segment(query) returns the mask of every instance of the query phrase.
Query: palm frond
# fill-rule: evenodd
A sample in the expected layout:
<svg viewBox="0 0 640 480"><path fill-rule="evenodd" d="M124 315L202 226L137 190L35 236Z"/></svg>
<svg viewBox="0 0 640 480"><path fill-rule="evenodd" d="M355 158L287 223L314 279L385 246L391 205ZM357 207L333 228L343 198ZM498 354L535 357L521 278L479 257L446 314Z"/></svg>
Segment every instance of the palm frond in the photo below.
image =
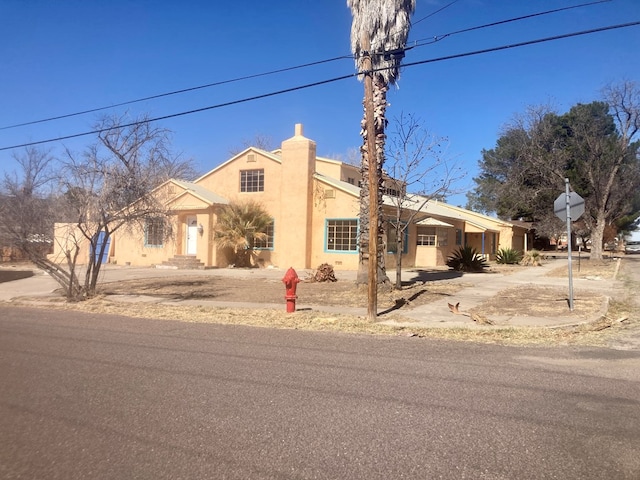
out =
<svg viewBox="0 0 640 480"><path fill-rule="evenodd" d="M364 49L362 43L364 38L368 36L370 45L368 50L372 53L372 69L384 68L375 74L382 76L386 84L395 84L399 77L399 72L402 55L395 55L387 53L403 49L406 45L410 27L410 17L415 10L416 0L347 0L347 4L351 10L353 18L351 32L351 50L355 57L356 67L360 71L362 67L361 62Z"/></svg>

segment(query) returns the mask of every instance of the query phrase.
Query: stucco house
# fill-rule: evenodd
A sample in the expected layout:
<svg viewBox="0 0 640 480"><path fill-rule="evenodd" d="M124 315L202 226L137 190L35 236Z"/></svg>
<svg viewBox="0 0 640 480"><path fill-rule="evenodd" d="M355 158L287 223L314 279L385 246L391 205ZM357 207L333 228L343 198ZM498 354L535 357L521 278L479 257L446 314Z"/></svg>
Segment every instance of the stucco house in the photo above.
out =
<svg viewBox="0 0 640 480"><path fill-rule="evenodd" d="M358 269L358 252L359 168L340 161L316 156L316 143L303 135L303 125L296 124L294 136L282 142L281 148L270 152L250 147L193 181L171 180L157 188L158 195L162 195L174 216L174 235L172 240L166 241L160 226L152 219L147 220L144 233L116 232L111 240L105 261L132 266L186 265L208 268L229 266L234 259L230 252L217 246L214 237L214 230L219 212L230 202L249 198L260 202L274 219L266 240L259 245L256 260L258 266L309 269L328 262L336 269ZM471 245L490 259L498 248L509 247L525 251L526 228L436 201L429 201L406 231L402 266L430 267L444 265L449 255L462 245ZM387 246L388 265L394 265L392 231L389 227ZM394 201L391 196L386 196L383 208L386 216L392 217ZM390 195L402 194L395 187L392 179L388 179ZM420 196L410 196L411 205L422 204Z"/></svg>

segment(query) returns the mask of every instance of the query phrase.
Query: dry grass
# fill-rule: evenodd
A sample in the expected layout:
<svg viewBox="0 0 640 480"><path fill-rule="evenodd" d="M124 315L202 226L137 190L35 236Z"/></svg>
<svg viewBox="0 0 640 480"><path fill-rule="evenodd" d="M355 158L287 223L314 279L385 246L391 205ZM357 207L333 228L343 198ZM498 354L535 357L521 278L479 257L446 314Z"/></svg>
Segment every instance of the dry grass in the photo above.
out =
<svg viewBox="0 0 640 480"><path fill-rule="evenodd" d="M573 278L593 278L612 279L616 271L617 262L613 260L605 260L599 261L587 259L582 259L579 261L574 258L572 261L572 270ZM568 265L566 262L565 265L549 272L548 276L555 277L568 277Z"/></svg>
<svg viewBox="0 0 640 480"><path fill-rule="evenodd" d="M567 292L554 287L527 285L521 285L502 291L497 295L470 310L484 316L492 316L499 315L504 316L565 317L575 318L576 320L592 318L599 313L606 299L603 295L590 292L574 292L574 308L572 312L569 308L569 296Z"/></svg>
<svg viewBox="0 0 640 480"><path fill-rule="evenodd" d="M638 327L638 320L630 321L624 305L614 305L608 316L595 323L562 328L490 327L478 327L472 324L467 328L430 328L413 325L407 326L406 319L399 317L385 317L384 320L396 320L405 323L401 326L372 323L359 316L326 313L321 311L299 311L289 315L282 310L238 308L222 308L203 306L171 305L152 303L138 304L132 309L131 304L112 301L104 297L97 297L85 302L71 304L62 301L44 302L34 306L77 311L96 314L111 314L139 318L196 323L207 323L315 331L339 332L354 334L403 336L521 346L550 345L605 345L625 329ZM621 323L618 318L627 318Z"/></svg>
<svg viewBox="0 0 640 480"><path fill-rule="evenodd" d="M486 326L471 324L466 328L431 328L408 324L406 319L398 315L385 315L380 319L403 322L402 326L370 323L363 317L312 310L303 310L288 315L284 310L284 288L281 281L256 278L248 280L207 276L190 277L169 277L135 280L101 285L101 295L86 302L68 303L59 298L22 300L25 305L78 311L97 314L114 314L132 317L174 321L248 326L377 335L392 335L513 345L605 345L626 330L639 328L637 306L631 301L613 301L607 314L594 323L562 328L538 328ZM473 310L481 314L554 316L561 312L566 317L568 310L565 293L542 286L531 286L508 289ZM307 305L366 307L366 289L359 288L351 282L339 281L335 283L301 283L298 287L299 301ZM380 293L379 308L393 307L401 299L410 300L412 306L421 305L458 291L467 285L455 279L441 282L414 281L401 292L389 291ZM282 309L225 308L197 305L172 305L165 303L139 301L135 304L112 300L107 296L118 294L160 297L167 301L193 299L280 304ZM602 296L576 292L574 314L578 320L590 315L602 305ZM583 262L579 275L612 278L615 266L615 262L589 263ZM492 271L507 275L521 268L536 268L515 266L492 266ZM555 269L551 275L563 276L562 269Z"/></svg>
<svg viewBox="0 0 640 480"><path fill-rule="evenodd" d="M147 295L169 299L187 300L191 299L208 300L222 300L232 302L247 302L259 304L282 304L284 296L284 286L280 280L257 278L248 279L208 276L166 277L152 278L109 283L99 286L98 293L106 295ZM367 308L367 289L346 280L336 282L301 282L296 289L300 304L311 305L342 306ZM381 308L391 308L401 298L409 300L416 306L431 302L443 295L449 295L463 289L465 284L458 282L415 282L398 291L388 288L380 290L378 303Z"/></svg>

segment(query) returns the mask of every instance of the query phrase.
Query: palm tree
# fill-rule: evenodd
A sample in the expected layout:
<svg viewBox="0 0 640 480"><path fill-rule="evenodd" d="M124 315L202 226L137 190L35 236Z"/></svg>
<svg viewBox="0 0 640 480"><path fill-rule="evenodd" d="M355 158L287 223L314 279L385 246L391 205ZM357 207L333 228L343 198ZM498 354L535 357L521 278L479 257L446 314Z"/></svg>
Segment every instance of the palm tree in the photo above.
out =
<svg viewBox="0 0 640 480"><path fill-rule="evenodd" d="M415 0L347 0L347 4L352 12L351 45L352 52L355 56L356 66L365 85L364 116L360 126L363 139L361 150L361 173L363 178L360 196L360 260L358 276L358 283L369 283L369 318L375 318L377 306L376 287L377 280L388 282L384 268L384 253L378 247L382 242L382 192L381 188L382 168L384 161L385 129L387 122L385 117L387 104L386 93L390 85L394 85L398 81L400 65L410 28L410 17L415 9ZM377 235L375 241L369 242L372 221L376 223L373 227ZM375 266L370 265L369 259L373 254L377 261ZM374 188L378 194L369 191ZM369 167L375 162L374 168Z"/></svg>
<svg viewBox="0 0 640 480"><path fill-rule="evenodd" d="M232 248L236 256L236 265L240 267L250 267L252 255L256 240L267 240L267 229L273 220L260 203L253 201L233 202L223 208L219 215L215 230L215 238L220 248Z"/></svg>

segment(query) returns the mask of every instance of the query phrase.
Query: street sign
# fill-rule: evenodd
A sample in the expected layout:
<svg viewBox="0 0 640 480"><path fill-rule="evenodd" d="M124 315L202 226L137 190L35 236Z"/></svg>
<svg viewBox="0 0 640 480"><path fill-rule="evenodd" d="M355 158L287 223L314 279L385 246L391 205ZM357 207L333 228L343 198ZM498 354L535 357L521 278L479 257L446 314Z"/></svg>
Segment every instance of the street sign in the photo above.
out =
<svg viewBox="0 0 640 480"><path fill-rule="evenodd" d="M568 194L564 193L560 194L554 202L554 212L557 217L564 221L567 221L567 194L569 197L569 208L570 220L573 221L577 220L585 211L585 203L583 198L575 192L569 192Z"/></svg>
<svg viewBox="0 0 640 480"><path fill-rule="evenodd" d="M565 177L565 193L559 195L554 202L554 213L562 220L566 222L567 232L567 254L568 268L569 290L569 307L572 312L574 308L573 286L571 240L571 221L578 219L585 212L584 200L581 196L574 192L570 191L569 179Z"/></svg>

